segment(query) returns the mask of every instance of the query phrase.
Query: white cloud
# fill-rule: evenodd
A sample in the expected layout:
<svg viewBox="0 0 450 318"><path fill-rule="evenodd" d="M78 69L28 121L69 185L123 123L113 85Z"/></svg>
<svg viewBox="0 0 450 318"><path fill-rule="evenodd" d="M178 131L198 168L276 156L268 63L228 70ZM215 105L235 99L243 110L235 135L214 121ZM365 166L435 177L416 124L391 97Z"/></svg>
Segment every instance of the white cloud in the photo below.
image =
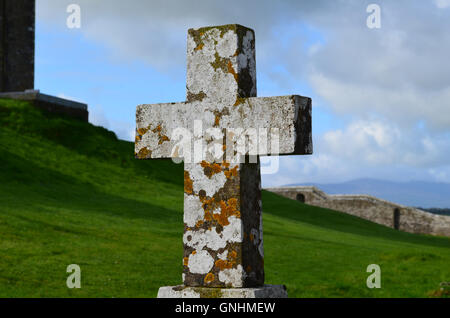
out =
<svg viewBox="0 0 450 318"><path fill-rule="evenodd" d="M98 105L89 105L89 122L94 125L103 127L107 129L111 129L109 121L105 112L102 106Z"/></svg>
<svg viewBox="0 0 450 318"><path fill-rule="evenodd" d="M123 121L110 119L104 110L102 106L98 105L93 105L95 106L90 106L89 111L89 122L94 125L103 127L110 130L114 131L118 138L122 140L130 141L134 142L135 138L135 127L134 123L131 123Z"/></svg>
<svg viewBox="0 0 450 318"><path fill-rule="evenodd" d="M442 9L444 9L450 7L450 0L434 0L435 5L439 8Z"/></svg>
<svg viewBox="0 0 450 318"><path fill-rule="evenodd" d="M83 103L87 103L81 99L66 95L63 93L61 93L56 96L63 99L65 99L78 102Z"/></svg>
<svg viewBox="0 0 450 318"><path fill-rule="evenodd" d="M134 142L135 138L135 131L134 124L130 124L125 122L119 122L113 121L111 125L111 129L115 132L118 138L122 140L130 141Z"/></svg>
<svg viewBox="0 0 450 318"><path fill-rule="evenodd" d="M352 161L377 166L402 164L415 167L430 166L437 166L446 164L450 155L450 139L448 134L431 136L426 134L423 130L415 130L405 131L394 125L379 121L360 121L351 122L344 130L338 130L326 132L320 140L319 145L320 150L331 155Z"/></svg>
<svg viewBox="0 0 450 318"><path fill-rule="evenodd" d="M419 121L424 121L428 124L430 128L438 130L448 130L450 126L450 82L447 88L423 92L410 87L396 88L383 88L376 85L351 83L325 76L323 74L315 73L310 76L310 83L318 94L327 101L329 106L339 114L345 114L357 117L363 117L375 113L383 116L390 120L401 124L408 125L414 124Z"/></svg>
<svg viewBox="0 0 450 318"><path fill-rule="evenodd" d="M428 172L433 176L436 181L441 182L450 183L450 164L449 166L441 167L437 169L435 168L429 169Z"/></svg>

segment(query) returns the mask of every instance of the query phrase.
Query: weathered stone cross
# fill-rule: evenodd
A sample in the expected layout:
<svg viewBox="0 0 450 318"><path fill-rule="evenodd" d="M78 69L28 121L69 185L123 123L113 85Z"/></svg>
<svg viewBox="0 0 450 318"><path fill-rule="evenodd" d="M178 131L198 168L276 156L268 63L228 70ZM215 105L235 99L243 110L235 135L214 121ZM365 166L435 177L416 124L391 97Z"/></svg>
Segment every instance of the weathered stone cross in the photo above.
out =
<svg viewBox="0 0 450 318"><path fill-rule="evenodd" d="M136 114L137 128L135 148L136 157L140 159L167 158L184 158L184 259L183 284L187 287L222 287L224 292L229 287L237 288L262 287L264 283L261 188L259 155L312 154L311 121L311 98L296 96L256 98L255 36L254 31L238 24L188 30L187 57L187 102L137 106ZM182 296L183 286L164 291L160 296ZM239 159L232 161L224 157L225 152ZM182 137L185 143L180 143L177 137Z"/></svg>

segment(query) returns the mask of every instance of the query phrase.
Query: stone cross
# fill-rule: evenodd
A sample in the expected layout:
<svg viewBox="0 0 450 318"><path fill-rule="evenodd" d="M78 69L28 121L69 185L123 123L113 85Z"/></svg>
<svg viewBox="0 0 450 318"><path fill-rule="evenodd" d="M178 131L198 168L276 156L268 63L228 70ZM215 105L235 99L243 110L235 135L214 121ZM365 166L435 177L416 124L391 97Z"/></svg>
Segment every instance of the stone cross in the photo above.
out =
<svg viewBox="0 0 450 318"><path fill-rule="evenodd" d="M243 288L264 286L264 261L262 227L261 183L259 156L264 155L312 154L311 121L311 98L295 96L256 98L255 31L237 24L188 30L187 44L187 102L146 105L138 105L136 113L137 128L136 133L135 154L138 159L171 158L182 158L184 162L184 231L183 284L188 287Z"/></svg>

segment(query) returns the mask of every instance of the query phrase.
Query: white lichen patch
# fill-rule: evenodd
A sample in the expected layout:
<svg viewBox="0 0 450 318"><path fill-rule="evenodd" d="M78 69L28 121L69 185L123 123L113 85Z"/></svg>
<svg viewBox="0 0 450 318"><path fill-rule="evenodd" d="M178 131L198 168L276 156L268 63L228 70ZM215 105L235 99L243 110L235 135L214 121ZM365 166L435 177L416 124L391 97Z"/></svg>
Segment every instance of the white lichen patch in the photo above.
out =
<svg viewBox="0 0 450 318"><path fill-rule="evenodd" d="M195 253L196 254L191 254L188 259L188 266L190 273L199 274L207 274L212 268L214 264L214 260L212 256L210 255L208 251L204 250L200 250Z"/></svg>
<svg viewBox="0 0 450 318"><path fill-rule="evenodd" d="M228 255L228 250L226 250L222 253L217 254L218 258L222 260L226 260Z"/></svg>
<svg viewBox="0 0 450 318"><path fill-rule="evenodd" d="M217 208L213 210L213 214L221 214L221 207L217 207Z"/></svg>
<svg viewBox="0 0 450 318"><path fill-rule="evenodd" d="M206 196L212 197L216 193L222 188L223 188L227 179L224 172L217 173L210 177L206 176L204 172L204 168L199 164L186 164L184 169L189 171L190 177L193 183L193 187L194 193L198 193L200 190L204 190L206 192Z"/></svg>
<svg viewBox="0 0 450 318"><path fill-rule="evenodd" d="M212 227L211 230L202 229L195 231L185 231L183 238L183 242L186 246L194 248L197 250L202 250L205 246L213 250L217 250L226 246L226 240L224 240L222 234L218 234L215 227Z"/></svg>
<svg viewBox="0 0 450 318"><path fill-rule="evenodd" d="M196 196L184 194L184 223L189 227L194 227L197 223L199 221L204 219L204 211L202 207L202 205L198 197Z"/></svg>
<svg viewBox="0 0 450 318"><path fill-rule="evenodd" d="M233 74L223 70L222 68L213 66L217 59L229 59L237 72L236 58L231 58L237 49L237 36L235 32L231 30L226 32L222 37L217 29L210 29L202 37L202 49L199 51L197 44L191 34L188 35L188 48L187 59L188 63L187 72L187 86L191 94L198 94L203 91L205 98L217 100L219 105L232 103L235 98L238 87Z"/></svg>
<svg viewBox="0 0 450 318"><path fill-rule="evenodd" d="M241 219L236 217L237 216L232 216L228 218L228 220L230 224L224 227L222 233L227 242L242 242L243 238L243 228L242 221Z"/></svg>
<svg viewBox="0 0 450 318"><path fill-rule="evenodd" d="M231 58L235 53L238 47L237 46L237 36L234 30L229 30L220 38L219 36L218 42L216 46L216 50L220 57L227 58Z"/></svg>
<svg viewBox="0 0 450 318"><path fill-rule="evenodd" d="M243 285L244 278L246 274L241 265L239 264L236 268L226 269L220 271L218 276L219 280L227 285L231 285L231 287L242 287Z"/></svg>
<svg viewBox="0 0 450 318"><path fill-rule="evenodd" d="M229 218L230 225L224 226L221 233L217 233L216 228L217 227L213 227L209 230L202 229L194 231L190 230L186 231L183 236L183 242L186 246L191 247L197 250L201 250L205 247L216 251L222 248L226 248L227 243L231 243L242 242L243 236L242 221L234 216Z"/></svg>

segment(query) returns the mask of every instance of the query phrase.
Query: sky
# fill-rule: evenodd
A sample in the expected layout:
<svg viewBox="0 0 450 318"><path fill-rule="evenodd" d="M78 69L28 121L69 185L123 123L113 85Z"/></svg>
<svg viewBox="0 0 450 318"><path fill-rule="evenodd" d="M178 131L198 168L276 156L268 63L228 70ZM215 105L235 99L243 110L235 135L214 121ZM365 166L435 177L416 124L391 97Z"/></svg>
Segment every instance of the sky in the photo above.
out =
<svg viewBox="0 0 450 318"><path fill-rule="evenodd" d="M359 178L374 178L395 181L421 180L450 183L450 28L450 0L405 0L387 1L331 0L324 1L274 0L144 0L37 0L35 87L41 92L88 103L91 123L113 130L120 139L134 141L136 105L184 101L186 68L185 62L187 30L191 28L236 23L252 28L256 35L256 47L258 96L278 96L294 94L311 97L313 102L313 132L314 154L309 156L281 156L278 173L262 176L264 187L298 183L336 183ZM81 28L68 28L66 19L72 14L66 10L70 4L80 5ZM374 12L367 9L370 4L376 4L380 10L379 28L369 28L367 22Z"/></svg>

